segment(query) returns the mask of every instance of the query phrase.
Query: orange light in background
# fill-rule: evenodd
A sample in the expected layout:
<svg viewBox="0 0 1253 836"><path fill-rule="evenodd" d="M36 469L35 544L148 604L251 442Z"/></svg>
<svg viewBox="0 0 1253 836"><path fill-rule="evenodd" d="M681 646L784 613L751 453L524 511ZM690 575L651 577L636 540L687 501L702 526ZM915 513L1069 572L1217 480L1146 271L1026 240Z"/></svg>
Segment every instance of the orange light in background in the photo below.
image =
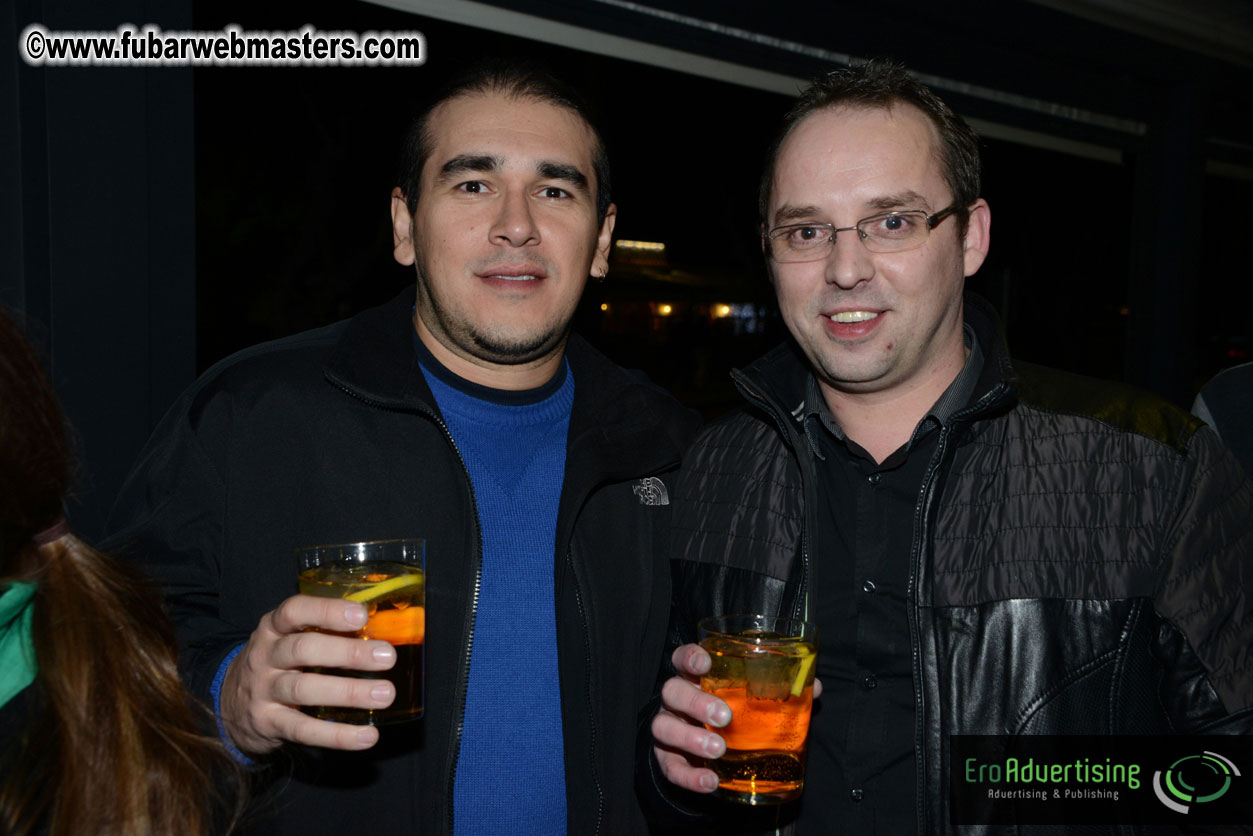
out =
<svg viewBox="0 0 1253 836"><path fill-rule="evenodd" d="M621 250L632 252L661 253L665 252L665 244L661 242L654 242L634 240L619 240L615 242L615 247Z"/></svg>
<svg viewBox="0 0 1253 836"><path fill-rule="evenodd" d="M712 311L715 318L725 318L731 314L731 307L727 304L718 304L713 307Z"/></svg>
<svg viewBox="0 0 1253 836"><path fill-rule="evenodd" d="M663 316L669 316L673 311L672 305L663 303L657 307L658 313Z"/></svg>
<svg viewBox="0 0 1253 836"><path fill-rule="evenodd" d="M601 303L600 308L601 311L604 312L609 310L609 307L608 303Z"/></svg>

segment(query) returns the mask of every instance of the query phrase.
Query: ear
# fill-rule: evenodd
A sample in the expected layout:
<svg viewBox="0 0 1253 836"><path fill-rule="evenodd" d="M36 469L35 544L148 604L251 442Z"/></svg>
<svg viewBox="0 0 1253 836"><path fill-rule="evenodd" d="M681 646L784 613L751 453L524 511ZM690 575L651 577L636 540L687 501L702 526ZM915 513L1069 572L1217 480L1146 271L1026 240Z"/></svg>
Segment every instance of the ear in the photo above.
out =
<svg viewBox="0 0 1253 836"><path fill-rule="evenodd" d="M990 245L990 208L986 201L980 198L971 207L963 240L964 275L968 277L975 274L986 258Z"/></svg>
<svg viewBox="0 0 1253 836"><path fill-rule="evenodd" d="M767 234L768 229L764 221L760 226L760 245L765 264L768 279L772 286L777 286L775 282L774 267L774 263L770 256L770 242Z"/></svg>
<svg viewBox="0 0 1253 836"><path fill-rule="evenodd" d="M391 192L391 213L393 232L394 258L399 264L407 266L415 264L415 251L412 238L413 220L408 208L405 197L400 188L396 187Z"/></svg>
<svg viewBox="0 0 1253 836"><path fill-rule="evenodd" d="M597 237L596 251L590 269L590 275L601 278L608 274L608 263L613 231L616 221L616 205L611 203L608 207Z"/></svg>

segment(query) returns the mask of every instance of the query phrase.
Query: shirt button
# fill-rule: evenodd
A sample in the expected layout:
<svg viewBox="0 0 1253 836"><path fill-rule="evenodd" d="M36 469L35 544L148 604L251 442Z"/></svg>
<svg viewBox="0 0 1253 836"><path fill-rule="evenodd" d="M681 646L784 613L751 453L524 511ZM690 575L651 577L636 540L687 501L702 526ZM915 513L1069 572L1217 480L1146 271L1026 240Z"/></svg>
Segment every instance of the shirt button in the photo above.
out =
<svg viewBox="0 0 1253 836"><path fill-rule="evenodd" d="M860 788L852 790L850 794L852 801L859 802L863 800L864 796L864 790Z"/></svg>
<svg viewBox="0 0 1253 836"><path fill-rule="evenodd" d="M869 675L864 678L863 683L864 687L868 690L874 690L877 686L877 680L875 676Z"/></svg>
<svg viewBox="0 0 1253 836"><path fill-rule="evenodd" d="M863 591L867 593L872 593L877 589L873 581L868 579L863 584Z"/></svg>
<svg viewBox="0 0 1253 836"><path fill-rule="evenodd" d="M868 483L872 486L878 486L881 480L881 473L875 473L870 475L867 479Z"/></svg>

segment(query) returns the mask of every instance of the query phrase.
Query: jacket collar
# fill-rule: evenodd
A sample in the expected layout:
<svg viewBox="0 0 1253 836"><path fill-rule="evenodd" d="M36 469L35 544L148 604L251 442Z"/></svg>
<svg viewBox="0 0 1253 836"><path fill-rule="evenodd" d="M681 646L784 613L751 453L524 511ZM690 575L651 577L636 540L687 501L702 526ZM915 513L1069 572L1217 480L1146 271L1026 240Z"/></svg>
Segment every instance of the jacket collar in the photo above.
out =
<svg viewBox="0 0 1253 836"><path fill-rule="evenodd" d="M808 360L794 340L789 339L742 370L733 371L732 376L742 394L751 402L773 413L782 425L795 430L804 416L807 385L811 372ZM968 407L958 409L953 420L974 420L999 411L1017 399L1016 380L999 318L989 303L977 294L967 292L964 296L963 316L965 324L973 330L984 355L983 369Z"/></svg>
<svg viewBox="0 0 1253 836"><path fill-rule="evenodd" d="M600 460L621 462L611 469L639 472L642 464L652 463L657 470L677 461L683 440L681 427L694 421L673 399L641 375L620 368L578 336L572 334L565 352L575 379L575 399L568 440L573 449L580 441L595 443ZM363 401L382 408L424 412L438 416L438 408L419 368L412 344L412 313L416 292L410 287L386 304L365 311L346 322L339 341L324 368L324 376L334 386Z"/></svg>
<svg viewBox="0 0 1253 836"><path fill-rule="evenodd" d="M411 286L386 304L365 311L346 321L340 338L324 369L325 378L332 384L367 403L393 409L435 411L434 400L419 370L416 355L412 348L412 326L411 313L415 300L415 290Z"/></svg>

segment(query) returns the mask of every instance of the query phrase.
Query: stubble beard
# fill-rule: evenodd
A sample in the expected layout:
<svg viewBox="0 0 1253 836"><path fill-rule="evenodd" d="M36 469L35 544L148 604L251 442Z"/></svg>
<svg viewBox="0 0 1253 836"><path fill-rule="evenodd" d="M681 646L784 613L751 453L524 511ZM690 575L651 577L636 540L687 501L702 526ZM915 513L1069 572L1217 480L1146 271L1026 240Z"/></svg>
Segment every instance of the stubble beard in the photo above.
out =
<svg viewBox="0 0 1253 836"><path fill-rule="evenodd" d="M572 322L547 326L537 333L517 335L495 334L476 327L468 319L445 307L426 287L424 277L418 272L417 311L437 340L442 337L450 343L449 349L493 364L504 365L522 365L542 358L560 347L568 337Z"/></svg>

